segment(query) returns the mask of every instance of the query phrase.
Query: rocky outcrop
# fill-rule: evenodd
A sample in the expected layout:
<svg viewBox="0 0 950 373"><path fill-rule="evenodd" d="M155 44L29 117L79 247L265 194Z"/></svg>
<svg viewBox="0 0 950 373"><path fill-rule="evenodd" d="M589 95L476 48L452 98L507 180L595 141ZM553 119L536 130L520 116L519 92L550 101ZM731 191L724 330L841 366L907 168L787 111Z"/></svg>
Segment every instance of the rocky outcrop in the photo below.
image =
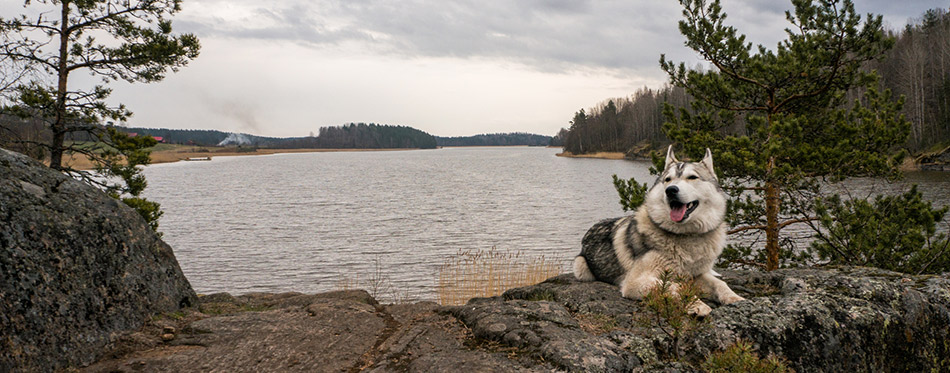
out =
<svg viewBox="0 0 950 373"><path fill-rule="evenodd" d="M752 343L760 355L774 354L782 357L798 372L865 372L946 371L950 366L950 280L946 277L919 277L866 268L788 269L768 273L724 271L724 279L748 301L715 308L696 332L682 341L678 355L659 324L644 321L640 302L622 298L617 287L601 282L578 282L568 273L536 285L513 289L498 297L474 299L464 306L443 307L427 302L404 305L380 305L363 290L310 295L294 293L233 296L218 293L200 298L200 306L177 320L152 321L146 329L124 337L108 359L86 369L91 372L136 371L370 371L374 372L539 371L560 370L594 372L633 371L696 371L707 355L726 348L740 338ZM171 339L161 333L168 330L180 331Z"/></svg>
<svg viewBox="0 0 950 373"><path fill-rule="evenodd" d="M155 313L172 311L195 304L197 298L181 271L170 247L161 241L137 213L120 202L89 186L48 168L22 155L0 148L0 280L0 371L47 371L90 364L100 357L104 348L122 332L139 328Z"/></svg>
<svg viewBox="0 0 950 373"><path fill-rule="evenodd" d="M353 372L365 370L376 372L405 371L431 372L490 371L536 371L508 358L504 352L479 345L465 326L434 303L426 302L404 305L381 305L365 291L357 290L311 295L296 293L270 294L251 294L235 297L224 293L201 297L199 308L189 310L179 319L162 319L153 321L143 330L123 336L105 360L86 368L85 372L265 372ZM165 330L179 330L178 334L166 341L161 338Z"/></svg>
<svg viewBox="0 0 950 373"><path fill-rule="evenodd" d="M716 308L694 336L685 340L679 360L689 363L698 363L711 353L725 349L739 338L752 342L761 355L774 354L783 357L798 372L828 372L941 371L950 368L950 281L945 277L918 277L869 268L842 268L838 269L786 269L768 273L724 271L724 280L748 301ZM644 312L638 303L622 299L615 288L599 283L578 283L568 274L535 286L510 290L494 301L476 301L455 311L477 335L515 345L529 339L516 336L537 334L542 337L528 345L547 361L565 360L559 367L574 370L577 364L589 371L612 371L617 366L626 366L633 360L646 370L669 366L661 359L675 356L666 334L653 327L645 327L635 316ZM544 299L552 309L573 315L576 320L592 320L597 335L578 352L565 347L565 341L543 336L557 335L549 329L577 330L574 325L554 323L543 319L519 321L517 317L498 321L482 315L504 315L511 305L531 299Z"/></svg>

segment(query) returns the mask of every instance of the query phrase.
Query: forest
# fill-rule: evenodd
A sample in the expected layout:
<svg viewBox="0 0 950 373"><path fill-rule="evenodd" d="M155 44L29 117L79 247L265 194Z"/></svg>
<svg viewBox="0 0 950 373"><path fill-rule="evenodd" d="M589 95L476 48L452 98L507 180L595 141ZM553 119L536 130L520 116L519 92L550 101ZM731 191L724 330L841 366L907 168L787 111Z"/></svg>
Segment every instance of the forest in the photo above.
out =
<svg viewBox="0 0 950 373"><path fill-rule="evenodd" d="M234 145L244 145L267 148L408 148L432 149L437 147L437 142L434 136L411 127L360 123L352 123L340 126L321 128L318 136L282 138L258 136L240 133L232 133L215 130L174 129L131 127L114 127L123 132L162 138L164 143L201 146ZM0 146L27 154L39 159L44 159L46 155L41 144L52 136L48 128L38 120L26 119L11 115L0 115ZM68 135L66 140L75 141L97 141L88 132L76 132Z"/></svg>
<svg viewBox="0 0 950 373"><path fill-rule="evenodd" d="M417 129L405 126L382 125L373 123L351 123L346 125L320 128L318 136L282 139L271 143L263 144L267 147L278 148L317 148L340 149L363 149L406 148L433 149L437 147L436 137Z"/></svg>
<svg viewBox="0 0 950 373"><path fill-rule="evenodd" d="M550 144L552 137L548 136L518 132L512 133L504 133L482 134L472 136L456 137L435 137L439 146L537 146L546 146Z"/></svg>
<svg viewBox="0 0 950 373"><path fill-rule="evenodd" d="M864 68L877 71L881 88L888 89L897 97L904 96L903 114L911 124L911 134L905 147L913 153L940 150L950 144L950 16L946 9L932 9L901 29L887 31L896 41L883 58L868 62ZM677 107L688 107L692 99L682 88L666 85L659 88L642 88L628 97L609 99L588 109L579 110L570 121L570 127L555 137L555 141L562 141L565 151L576 154L606 151L612 152L639 153L646 149L654 149L670 142L661 129L665 120L663 110L665 103ZM848 93L849 102L863 96L863 91L855 90ZM741 120L736 120L736 126L727 131L744 131Z"/></svg>
<svg viewBox="0 0 950 373"><path fill-rule="evenodd" d="M227 139L237 137L242 140L235 143L238 145L245 145L260 146L264 144L280 141L282 139L270 137L263 137L246 134L236 134L215 130L173 129L153 128L121 127L120 129L124 132L157 137L162 137L165 143L205 146L212 146L219 145Z"/></svg>

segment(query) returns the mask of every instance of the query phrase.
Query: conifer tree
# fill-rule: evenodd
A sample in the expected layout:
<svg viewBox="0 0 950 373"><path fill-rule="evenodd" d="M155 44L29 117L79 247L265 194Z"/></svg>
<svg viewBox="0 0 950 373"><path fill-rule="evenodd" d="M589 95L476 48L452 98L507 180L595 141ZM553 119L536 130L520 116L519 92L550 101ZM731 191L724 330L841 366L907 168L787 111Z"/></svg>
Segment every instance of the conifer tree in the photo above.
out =
<svg viewBox="0 0 950 373"><path fill-rule="evenodd" d="M850 0L792 0L794 10L785 13L791 27L786 29L787 38L772 50L760 45L754 47L734 28L725 24L726 16L717 0L680 0L685 19L679 22L680 31L686 38L686 44L709 63L708 70L688 69L682 62L678 65L661 56L660 63L674 85L684 88L694 99L689 108L666 107L664 131L673 142L682 146L688 155L698 160L706 147L712 148L724 188L732 197L728 219L733 226L731 233L765 234L765 251L731 251L732 259L774 270L792 253L781 249L780 230L792 224L815 220L812 204L823 180L835 181L854 176L899 177L898 166L904 155L900 147L907 140L909 124L900 114L902 100L893 100L887 91L879 92L875 73L861 69L865 63L880 57L894 43L883 31L881 17L870 15L862 21ZM854 102L844 102L845 93L857 87L866 93ZM744 131L734 131L736 121L745 122Z"/></svg>
<svg viewBox="0 0 950 373"><path fill-rule="evenodd" d="M43 120L51 133L51 140L44 146L48 149L51 168L64 170L63 155L72 152L96 155L69 141L68 134L89 133L100 139L107 139L102 123L107 120L122 121L132 115L123 105L111 106L105 102L112 91L104 84L119 79L129 82L154 82L162 80L169 69L175 71L197 57L200 47L197 37L191 34L174 35L168 18L181 10L181 0L25 0L23 15L0 19L0 59L5 62L4 71L22 78L13 94L3 104L19 115ZM103 84L92 87L77 87L68 80L74 73L86 73L102 78Z"/></svg>

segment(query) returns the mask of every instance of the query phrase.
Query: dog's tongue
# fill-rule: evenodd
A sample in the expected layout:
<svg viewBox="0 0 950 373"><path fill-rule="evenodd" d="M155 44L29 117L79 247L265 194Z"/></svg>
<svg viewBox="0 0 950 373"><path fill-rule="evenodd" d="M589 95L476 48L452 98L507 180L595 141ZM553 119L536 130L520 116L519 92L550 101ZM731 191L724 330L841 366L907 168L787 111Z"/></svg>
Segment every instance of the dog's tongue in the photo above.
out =
<svg viewBox="0 0 950 373"><path fill-rule="evenodd" d="M670 218L675 222L679 222L683 220L685 216L687 208L687 204L682 204L677 207L671 207Z"/></svg>

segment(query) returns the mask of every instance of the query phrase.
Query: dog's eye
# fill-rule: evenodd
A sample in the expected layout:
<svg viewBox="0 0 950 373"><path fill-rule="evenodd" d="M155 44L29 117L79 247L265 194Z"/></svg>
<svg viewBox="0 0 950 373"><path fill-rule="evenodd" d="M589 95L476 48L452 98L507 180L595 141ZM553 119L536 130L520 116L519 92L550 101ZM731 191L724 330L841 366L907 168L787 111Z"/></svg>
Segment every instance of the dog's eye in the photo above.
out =
<svg viewBox="0 0 950 373"><path fill-rule="evenodd" d="M671 177L666 177L665 180L665 182L670 182L672 180Z"/></svg>
<svg viewBox="0 0 950 373"><path fill-rule="evenodd" d="M695 175L692 175L686 178L689 180L695 180L699 178L699 177Z"/></svg>

